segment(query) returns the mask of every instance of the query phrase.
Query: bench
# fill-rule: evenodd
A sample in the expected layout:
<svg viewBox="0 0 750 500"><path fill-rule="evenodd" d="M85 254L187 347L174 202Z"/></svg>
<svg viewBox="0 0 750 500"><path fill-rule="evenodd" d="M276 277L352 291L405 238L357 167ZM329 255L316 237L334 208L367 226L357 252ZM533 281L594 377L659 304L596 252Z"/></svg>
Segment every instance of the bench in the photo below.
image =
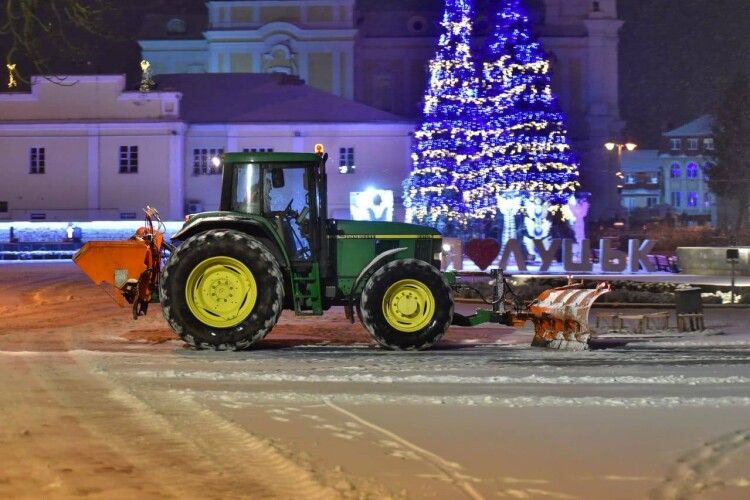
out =
<svg viewBox="0 0 750 500"><path fill-rule="evenodd" d="M673 265L669 257L662 255L648 255L648 259L650 263L654 266L657 271L674 272Z"/></svg>
<svg viewBox="0 0 750 500"><path fill-rule="evenodd" d="M705 329L704 320L704 315L701 313L682 313L677 315L677 327L680 332L687 331L701 331Z"/></svg>
<svg viewBox="0 0 750 500"><path fill-rule="evenodd" d="M661 328L659 329L665 330L669 328L669 321L671 314L669 311L662 311L658 312L645 314L646 322L646 329L655 329L661 322Z"/></svg>
<svg viewBox="0 0 750 500"><path fill-rule="evenodd" d="M619 321L619 329L624 330L626 321L630 321L634 322L634 331L641 334L645 333L646 315L636 315L618 315L617 318Z"/></svg>
<svg viewBox="0 0 750 500"><path fill-rule="evenodd" d="M596 314L595 319L596 317L595 325L598 329L602 320L606 321L605 325L610 329L615 329L615 321L618 317L618 313L605 312L601 312Z"/></svg>

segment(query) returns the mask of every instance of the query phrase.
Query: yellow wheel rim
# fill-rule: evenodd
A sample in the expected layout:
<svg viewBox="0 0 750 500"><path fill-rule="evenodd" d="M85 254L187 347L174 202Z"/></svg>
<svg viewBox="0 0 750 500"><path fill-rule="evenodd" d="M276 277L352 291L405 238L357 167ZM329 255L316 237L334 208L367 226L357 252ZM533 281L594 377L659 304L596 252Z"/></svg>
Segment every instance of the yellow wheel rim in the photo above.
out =
<svg viewBox="0 0 750 500"><path fill-rule="evenodd" d="M388 324L396 330L407 333L412 333L420 330L427 326L433 318L435 310L435 299L429 288L422 282L412 279L404 279L393 284L386 290L382 304L383 314Z"/></svg>
<svg viewBox="0 0 750 500"><path fill-rule="evenodd" d="M239 324L247 318L256 304L258 291L256 282L252 273L247 266L234 258L223 256L219 256L204 260L193 269L188 278L185 292L188 307L191 313L200 321L209 326L219 328L230 328Z"/></svg>

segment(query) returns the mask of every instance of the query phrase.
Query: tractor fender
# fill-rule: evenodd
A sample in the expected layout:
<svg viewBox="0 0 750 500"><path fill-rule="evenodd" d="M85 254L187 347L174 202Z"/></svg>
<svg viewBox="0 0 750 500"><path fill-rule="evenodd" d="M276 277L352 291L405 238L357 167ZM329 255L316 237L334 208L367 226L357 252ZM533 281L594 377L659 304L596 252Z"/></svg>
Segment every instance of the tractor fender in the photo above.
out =
<svg viewBox="0 0 750 500"><path fill-rule="evenodd" d="M389 249L379 254L370 261L362 270L352 285L348 303L345 307L345 313L347 318L354 324L354 316L353 309L355 301L357 297L357 291L369 276L382 265L387 258L408 249L405 247L399 247L401 248Z"/></svg>
<svg viewBox="0 0 750 500"><path fill-rule="evenodd" d="M210 217L200 218L193 222L189 222L173 235L169 239L182 241L196 234L215 229L225 229L236 230L252 236L257 237L264 241L269 251L275 256L281 268L291 269L291 264L287 256L283 249L283 244L279 236L275 230L256 220L250 219L240 219L232 217L218 217Z"/></svg>

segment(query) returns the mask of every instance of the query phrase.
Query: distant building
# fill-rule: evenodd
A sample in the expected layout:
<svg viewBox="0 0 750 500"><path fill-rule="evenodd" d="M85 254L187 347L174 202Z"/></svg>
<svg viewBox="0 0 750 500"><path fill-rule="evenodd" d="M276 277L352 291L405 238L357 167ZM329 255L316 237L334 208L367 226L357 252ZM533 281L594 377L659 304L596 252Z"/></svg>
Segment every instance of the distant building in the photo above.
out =
<svg viewBox="0 0 750 500"><path fill-rule="evenodd" d="M658 150L636 150L631 152L623 152L621 168L623 174L622 207L631 212L639 211L644 216L658 216L660 209L664 203L663 188L663 182L660 159Z"/></svg>
<svg viewBox="0 0 750 500"><path fill-rule="evenodd" d="M187 73L280 73L297 75L313 87L412 119L418 118L428 77L427 64L435 51L443 2L418 0L208 0L206 16L147 16L139 38L143 57L151 61L154 74ZM574 145L581 156L583 190L592 192L590 218L612 217L617 208L615 172L602 147L604 143L619 136L624 124L620 119L618 97L618 34L623 22L617 18L617 0L526 0L526 4L553 66L553 88L566 115ZM476 43L478 50L490 25L492 7L498 2L478 1L475 23Z"/></svg>
<svg viewBox="0 0 750 500"><path fill-rule="evenodd" d="M255 74L198 74L190 75L166 75L156 78L160 91L147 93L126 91L124 76L67 76L63 86L35 76L30 93L0 93L0 219L73 221L100 219L139 219L146 203L159 208L163 217L179 221L186 212L216 209L219 203L220 171L211 166L211 158L225 151L259 150L313 152L316 144L323 144L329 153L329 215L341 218L350 218L350 199L369 190L391 191L396 200L394 219L404 218L401 206L401 183L409 171L410 134L415 125L404 118L306 86L294 76Z"/></svg>
<svg viewBox="0 0 750 500"><path fill-rule="evenodd" d="M712 117L707 114L678 128L668 131L663 134L659 153L662 177L664 181L664 202L669 205L677 218L689 223L716 223L717 213L715 195L710 191L706 182L705 168L711 163L714 146L714 139L712 135Z"/></svg>

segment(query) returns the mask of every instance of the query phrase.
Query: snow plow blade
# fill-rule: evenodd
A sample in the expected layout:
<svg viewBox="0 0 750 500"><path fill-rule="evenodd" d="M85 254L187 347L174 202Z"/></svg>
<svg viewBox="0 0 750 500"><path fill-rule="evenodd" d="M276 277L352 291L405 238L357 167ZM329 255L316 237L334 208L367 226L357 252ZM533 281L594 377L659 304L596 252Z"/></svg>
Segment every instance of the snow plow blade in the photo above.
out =
<svg viewBox="0 0 750 500"><path fill-rule="evenodd" d="M137 283L143 274L149 267L147 263L150 256L150 248L147 242L140 240L128 240L126 241L94 241L86 243L74 256L73 260L78 267L97 285L104 283L112 286L122 293L129 284ZM125 307L125 302L120 292L115 295L118 304Z"/></svg>
<svg viewBox="0 0 750 500"><path fill-rule="evenodd" d="M602 283L594 289L580 289L573 285L544 291L528 307L528 317L534 324L535 335L531 345L552 348L574 350L587 350L590 336L588 317L591 306L602 295L610 291L609 285Z"/></svg>

